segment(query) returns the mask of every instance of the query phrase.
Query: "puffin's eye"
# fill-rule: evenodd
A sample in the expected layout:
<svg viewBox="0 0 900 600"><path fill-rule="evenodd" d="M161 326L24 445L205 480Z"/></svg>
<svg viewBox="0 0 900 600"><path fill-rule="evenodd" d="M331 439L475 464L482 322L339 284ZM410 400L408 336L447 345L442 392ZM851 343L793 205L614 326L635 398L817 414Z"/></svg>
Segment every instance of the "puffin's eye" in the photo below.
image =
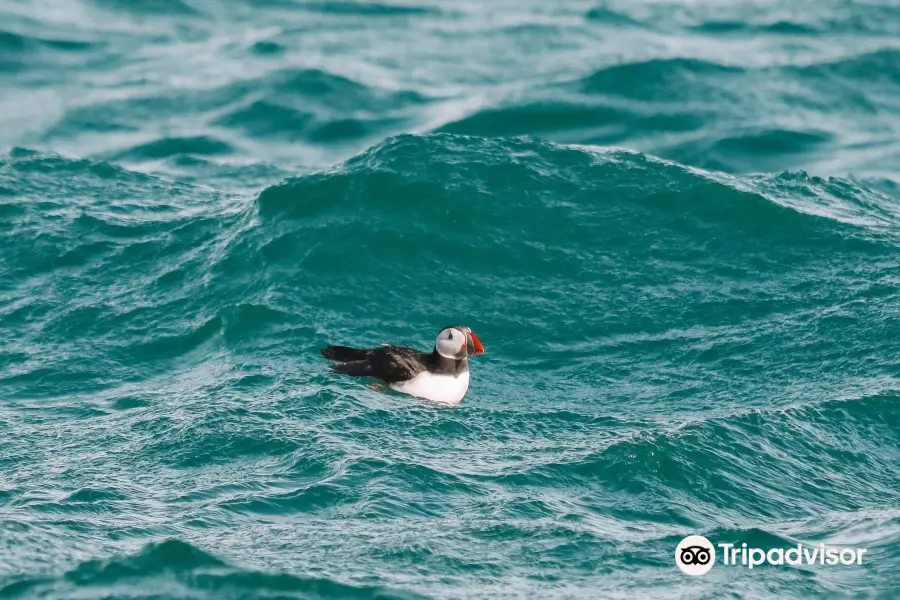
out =
<svg viewBox="0 0 900 600"><path fill-rule="evenodd" d="M450 331L448 331L448 339L453 339L453 334L452 330Z"/></svg>

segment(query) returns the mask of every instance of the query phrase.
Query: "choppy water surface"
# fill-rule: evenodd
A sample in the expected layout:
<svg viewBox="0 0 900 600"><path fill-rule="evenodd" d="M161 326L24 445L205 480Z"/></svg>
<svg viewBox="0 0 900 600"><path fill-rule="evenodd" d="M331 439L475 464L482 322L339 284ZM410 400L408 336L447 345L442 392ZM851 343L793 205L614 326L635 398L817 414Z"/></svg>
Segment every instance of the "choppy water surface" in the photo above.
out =
<svg viewBox="0 0 900 600"><path fill-rule="evenodd" d="M900 6L890 2L308 2L285 0L0 0L0 598L308 598L889 597L900 583L900 296ZM437 329L453 321L472 326L489 351L473 363L473 388L459 409L437 409L330 375L316 350L329 342L431 344ZM861 567L716 568L703 578L688 578L672 564L675 545L691 533L766 548L825 543L869 549Z"/></svg>

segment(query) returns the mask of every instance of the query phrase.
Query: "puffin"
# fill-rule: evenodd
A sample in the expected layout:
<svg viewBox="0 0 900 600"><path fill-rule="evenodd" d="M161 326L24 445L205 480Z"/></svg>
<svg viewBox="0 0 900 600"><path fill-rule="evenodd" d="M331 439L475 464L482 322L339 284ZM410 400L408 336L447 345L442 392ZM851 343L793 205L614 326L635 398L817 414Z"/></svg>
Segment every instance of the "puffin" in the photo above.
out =
<svg viewBox="0 0 900 600"><path fill-rule="evenodd" d="M422 352L413 348L386 344L370 349L363 349L346 346L330 345L320 351L325 358L337 362L330 367L334 372L359 377L372 377L380 379L393 390L440 404L457 405L467 393L470 379L468 364L469 357L485 353L480 339L466 326L452 325L443 328L438 334L432 352Z"/></svg>

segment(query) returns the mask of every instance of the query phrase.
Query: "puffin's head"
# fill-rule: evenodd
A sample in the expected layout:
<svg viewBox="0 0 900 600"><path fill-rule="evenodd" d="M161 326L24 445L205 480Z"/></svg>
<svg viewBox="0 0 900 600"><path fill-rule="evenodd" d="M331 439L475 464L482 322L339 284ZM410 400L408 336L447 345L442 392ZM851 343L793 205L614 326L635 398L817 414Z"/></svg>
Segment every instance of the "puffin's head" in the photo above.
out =
<svg viewBox="0 0 900 600"><path fill-rule="evenodd" d="M441 356L451 359L465 359L472 356L484 353L484 347L479 339L468 327L460 326L449 326L442 329L435 342L435 349Z"/></svg>

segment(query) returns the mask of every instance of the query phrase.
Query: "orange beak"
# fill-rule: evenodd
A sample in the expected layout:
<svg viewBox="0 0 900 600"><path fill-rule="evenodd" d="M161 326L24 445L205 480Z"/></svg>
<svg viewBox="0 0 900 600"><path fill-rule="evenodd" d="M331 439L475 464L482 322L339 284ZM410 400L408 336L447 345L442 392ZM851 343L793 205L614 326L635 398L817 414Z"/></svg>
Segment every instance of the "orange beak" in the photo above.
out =
<svg viewBox="0 0 900 600"><path fill-rule="evenodd" d="M478 337L472 332L468 330L467 351L467 355L472 356L482 354L484 353L484 349L483 345Z"/></svg>

